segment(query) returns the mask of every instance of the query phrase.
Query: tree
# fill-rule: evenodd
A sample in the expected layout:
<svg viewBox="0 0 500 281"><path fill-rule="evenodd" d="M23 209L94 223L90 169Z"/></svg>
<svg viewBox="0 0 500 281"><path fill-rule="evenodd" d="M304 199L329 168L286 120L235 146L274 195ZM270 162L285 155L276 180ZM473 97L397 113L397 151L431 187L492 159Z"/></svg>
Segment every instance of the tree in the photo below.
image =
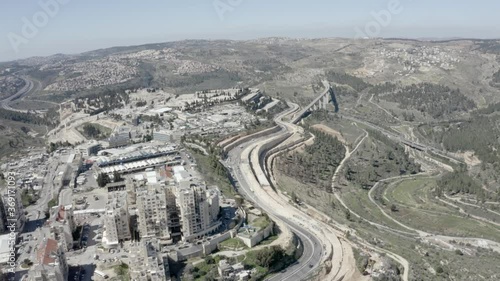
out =
<svg viewBox="0 0 500 281"><path fill-rule="evenodd" d="M97 178L97 183L99 187L103 187L110 182L110 180L108 175L104 173L100 173Z"/></svg>
<svg viewBox="0 0 500 281"><path fill-rule="evenodd" d="M285 252L284 251L281 247L277 246L271 246L273 247L263 249L263 250L257 252L256 257L256 263L260 266L268 268L272 266L275 263L280 260L285 256Z"/></svg>
<svg viewBox="0 0 500 281"><path fill-rule="evenodd" d="M215 264L215 260L212 256L208 256L205 258L205 262L208 264Z"/></svg>
<svg viewBox="0 0 500 281"><path fill-rule="evenodd" d="M27 258L23 260L23 264L27 266L28 266L28 267L33 265L33 262L29 259Z"/></svg>
<svg viewBox="0 0 500 281"><path fill-rule="evenodd" d="M118 182L123 180L123 179L120 174L120 173L116 171L115 170L113 174L114 182Z"/></svg>
<svg viewBox="0 0 500 281"><path fill-rule="evenodd" d="M351 219L351 213L349 209L346 209L345 211L345 215L346 219L350 221Z"/></svg>
<svg viewBox="0 0 500 281"><path fill-rule="evenodd" d="M129 267L128 265L122 262L119 266L115 268L115 273L119 276L120 276L124 277L128 275L128 271Z"/></svg>
<svg viewBox="0 0 500 281"><path fill-rule="evenodd" d="M391 211L393 212L397 212L398 211L398 207L394 204L392 204L391 207Z"/></svg>
<svg viewBox="0 0 500 281"><path fill-rule="evenodd" d="M56 206L58 202L57 203L57 199L54 198L50 200L47 204L49 209L50 209L55 206Z"/></svg>

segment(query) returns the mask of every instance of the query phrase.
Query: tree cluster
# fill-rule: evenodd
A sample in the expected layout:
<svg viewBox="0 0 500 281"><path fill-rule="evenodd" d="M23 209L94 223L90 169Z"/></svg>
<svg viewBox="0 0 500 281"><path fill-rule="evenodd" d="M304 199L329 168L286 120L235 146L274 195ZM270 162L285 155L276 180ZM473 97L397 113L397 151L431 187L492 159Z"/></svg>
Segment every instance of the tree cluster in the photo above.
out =
<svg viewBox="0 0 500 281"><path fill-rule="evenodd" d="M428 83L422 83L418 84L414 84L400 89L396 92L389 95L383 96L383 98L389 101L399 103L400 107L404 109L415 109L423 113L428 114L434 118L440 118L456 112L466 112L475 108L476 108L476 104L471 100L461 93L459 89L450 89L449 87L441 85Z"/></svg>
<svg viewBox="0 0 500 281"><path fill-rule="evenodd" d="M377 94L392 93L396 91L398 87L399 86L395 84L390 82L386 82L384 83L378 84L372 87L369 91L370 94Z"/></svg>
<svg viewBox="0 0 500 281"><path fill-rule="evenodd" d="M345 176L348 181L355 183L365 189L370 189L375 183L384 178L401 175L414 174L420 172L420 166L412 160L401 145L393 141L377 131L369 130L369 133L371 142L369 142L370 147L364 147L364 149L357 151L347 164L345 171Z"/></svg>
<svg viewBox="0 0 500 281"><path fill-rule="evenodd" d="M284 250L279 246L271 246L273 247L265 248L257 252L256 257L256 261L257 265L258 265L265 268L270 268L284 258L286 254Z"/></svg>
<svg viewBox="0 0 500 281"><path fill-rule="evenodd" d="M371 85L367 83L362 79L355 76L350 75L346 73L340 74L342 73L337 73L333 71L329 71L325 73L328 80L337 84L342 84L347 85L359 92L371 86Z"/></svg>
<svg viewBox="0 0 500 281"><path fill-rule="evenodd" d="M292 177L305 184L313 184L331 193L331 180L336 169L345 155L345 149L342 143L335 137L323 132L316 130L310 130L315 136L314 144L305 147L304 152L296 152L290 153L280 158L278 168L282 172L288 176Z"/></svg>
<svg viewBox="0 0 500 281"><path fill-rule="evenodd" d="M471 194L477 196L478 200L482 201L486 198L485 191L478 182L468 175L466 171L456 171L443 175L438 181L436 191L440 197L444 192L451 195L462 194Z"/></svg>
<svg viewBox="0 0 500 281"><path fill-rule="evenodd" d="M103 133L101 131L98 127L92 124L85 124L83 127L83 132L85 136L95 139L101 137Z"/></svg>

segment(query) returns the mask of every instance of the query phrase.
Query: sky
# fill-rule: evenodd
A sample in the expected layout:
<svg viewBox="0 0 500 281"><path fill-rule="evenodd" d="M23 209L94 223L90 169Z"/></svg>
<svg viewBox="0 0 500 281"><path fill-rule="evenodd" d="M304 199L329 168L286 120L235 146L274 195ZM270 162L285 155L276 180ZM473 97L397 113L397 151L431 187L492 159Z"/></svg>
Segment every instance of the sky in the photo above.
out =
<svg viewBox="0 0 500 281"><path fill-rule="evenodd" d="M468 0L193 0L27 0L0 0L0 62L33 56L44 56L59 53L72 54L101 48L192 39L232 39L241 40L268 37L320 38L331 37L357 38L363 37L444 38L500 38L500 0L472 1Z"/></svg>

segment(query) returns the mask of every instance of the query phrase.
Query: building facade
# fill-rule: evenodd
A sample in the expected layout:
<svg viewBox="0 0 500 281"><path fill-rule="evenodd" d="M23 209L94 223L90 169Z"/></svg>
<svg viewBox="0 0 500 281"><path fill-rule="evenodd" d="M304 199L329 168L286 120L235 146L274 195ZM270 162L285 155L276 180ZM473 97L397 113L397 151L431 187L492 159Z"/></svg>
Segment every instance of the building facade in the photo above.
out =
<svg viewBox="0 0 500 281"><path fill-rule="evenodd" d="M158 185L150 185L148 186L142 187L142 190L137 190L137 197L136 201L138 220L138 225L141 238L157 238L163 240L169 240L171 239L168 226L169 216L168 218L166 195L164 190Z"/></svg>
<svg viewBox="0 0 500 281"><path fill-rule="evenodd" d="M105 229L103 233L102 243L105 248L113 248L118 247L120 242L131 239L130 222L130 217L128 209L128 200L126 191L116 191L108 194L108 199L105 212L104 223L104 227Z"/></svg>

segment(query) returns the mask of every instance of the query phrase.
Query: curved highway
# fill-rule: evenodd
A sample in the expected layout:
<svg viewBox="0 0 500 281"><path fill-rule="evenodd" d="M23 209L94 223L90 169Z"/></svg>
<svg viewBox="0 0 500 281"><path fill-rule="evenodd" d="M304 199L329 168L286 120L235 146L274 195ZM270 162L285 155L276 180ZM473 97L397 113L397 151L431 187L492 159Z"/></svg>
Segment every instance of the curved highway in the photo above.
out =
<svg viewBox="0 0 500 281"><path fill-rule="evenodd" d="M251 157L252 153L273 141L288 134L303 133L302 128L289 122L282 121L287 116L297 112L299 105L292 104L291 108L278 115L274 120L281 130L267 136L251 138L244 143L234 148L228 152L228 158L224 164L228 167L237 183L238 190L245 198L264 210L274 220L284 225L296 235L302 242L299 247L303 247L303 253L296 263L279 273L268 278L267 280L304 280L309 278L314 274L319 273L320 269L328 261L331 265L331 270L327 270L323 280L340 280L339 275L344 274L351 269L351 265L344 261L343 245L338 238L339 232L333 229L322 221L314 218L289 204L288 199L272 189L270 185L262 183L262 177L265 173L261 161ZM274 145L274 148L280 148L284 141Z"/></svg>
<svg viewBox="0 0 500 281"><path fill-rule="evenodd" d="M0 107L6 110L25 113L29 110L25 110L13 108L10 105L11 102L22 98L28 94L33 91L37 91L39 90L41 86L40 82L31 80L24 76L17 76L22 79L26 82L26 83L24 87L22 88L16 93L0 101Z"/></svg>

